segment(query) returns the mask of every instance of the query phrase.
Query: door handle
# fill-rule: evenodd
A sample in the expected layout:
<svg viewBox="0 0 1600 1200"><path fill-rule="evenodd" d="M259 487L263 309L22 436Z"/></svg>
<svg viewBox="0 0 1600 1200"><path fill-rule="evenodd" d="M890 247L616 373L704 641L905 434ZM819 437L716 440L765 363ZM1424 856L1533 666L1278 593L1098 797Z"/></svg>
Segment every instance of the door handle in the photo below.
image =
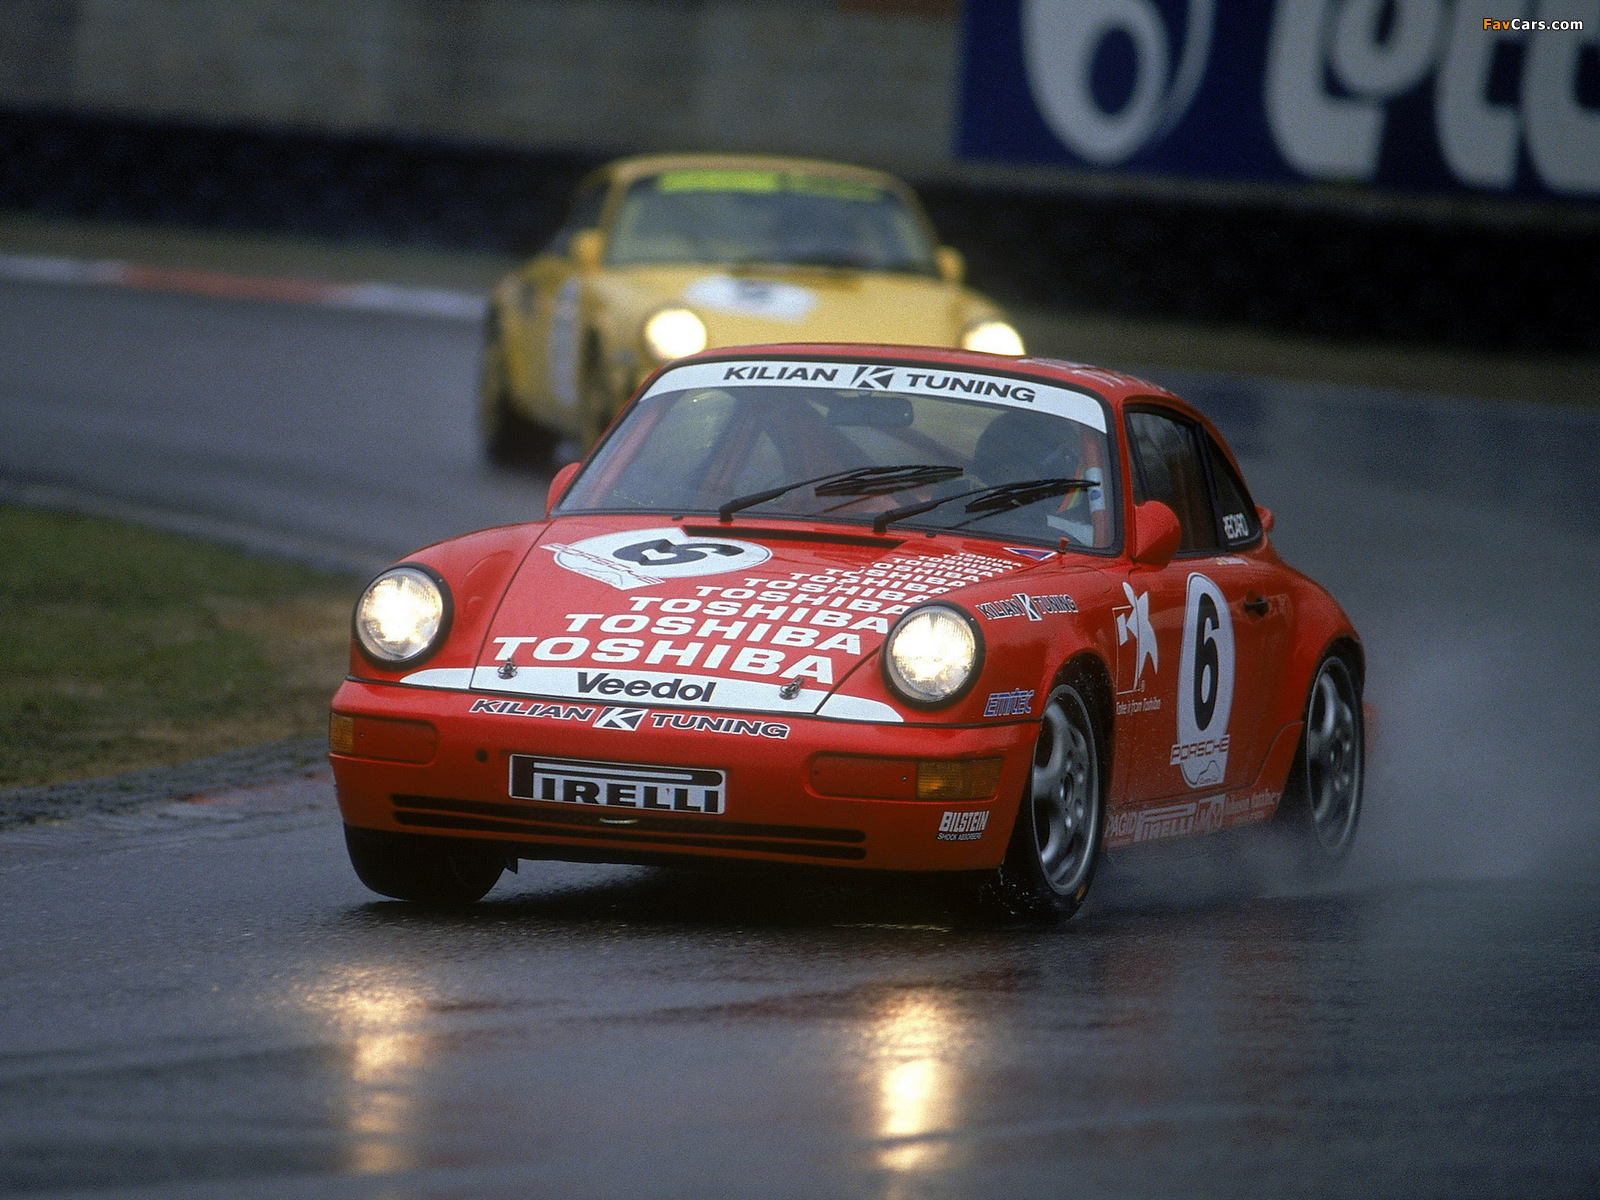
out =
<svg viewBox="0 0 1600 1200"><path fill-rule="evenodd" d="M1257 617L1263 617L1268 613L1270 605L1268 600L1264 597L1249 593L1243 603L1242 607L1246 612Z"/></svg>

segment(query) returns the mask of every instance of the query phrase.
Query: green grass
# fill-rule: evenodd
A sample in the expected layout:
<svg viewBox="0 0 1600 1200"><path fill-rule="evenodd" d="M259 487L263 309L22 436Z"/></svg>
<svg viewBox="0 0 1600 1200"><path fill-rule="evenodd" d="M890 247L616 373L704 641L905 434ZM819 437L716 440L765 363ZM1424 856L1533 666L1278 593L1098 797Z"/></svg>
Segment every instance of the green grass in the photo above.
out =
<svg viewBox="0 0 1600 1200"><path fill-rule="evenodd" d="M108 520L0 505L0 790L170 764L274 740L324 733L328 699L345 673L349 612L360 583L291 564Z"/></svg>

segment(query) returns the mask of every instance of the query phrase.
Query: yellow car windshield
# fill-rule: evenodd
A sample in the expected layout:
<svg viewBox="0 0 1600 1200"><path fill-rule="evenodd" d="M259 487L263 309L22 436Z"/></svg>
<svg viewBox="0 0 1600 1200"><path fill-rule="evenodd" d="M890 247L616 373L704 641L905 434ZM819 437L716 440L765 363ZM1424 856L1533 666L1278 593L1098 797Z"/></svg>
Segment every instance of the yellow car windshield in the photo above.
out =
<svg viewBox="0 0 1600 1200"><path fill-rule="evenodd" d="M805 172L719 169L669 171L633 184L624 197L610 233L606 258L610 265L679 263L804 265L936 275L933 248L920 222L898 196L870 182Z"/></svg>

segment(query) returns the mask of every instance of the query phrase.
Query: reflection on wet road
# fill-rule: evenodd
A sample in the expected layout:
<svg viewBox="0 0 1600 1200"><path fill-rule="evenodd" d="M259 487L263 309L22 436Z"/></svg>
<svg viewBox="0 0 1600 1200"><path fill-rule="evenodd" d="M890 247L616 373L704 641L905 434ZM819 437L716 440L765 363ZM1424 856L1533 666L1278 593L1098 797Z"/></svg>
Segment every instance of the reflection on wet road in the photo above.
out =
<svg viewBox="0 0 1600 1200"><path fill-rule="evenodd" d="M346 867L325 777L146 814L0 834L0 1191L49 1195L366 1197L689 1196L1580 1196L1600 1191L1600 963L1597 819L1600 511L1593 487L1600 423L1593 415L1171 374L1165 380L1215 414L1234 442L1286 558L1330 584L1366 635L1381 720L1370 808L1350 875L1325 891L1299 890L1276 870L1270 848L1234 839L1113 862L1080 918L1058 929L963 929L931 898L890 886L529 863L471 914L442 916L372 899ZM476 465L466 395L473 339L450 325L165 298L77 296L0 288L0 470L279 527L373 553L511 515L539 486ZM78 359L116 349L122 373L89 372ZM274 361L297 386L266 401ZM395 470L367 452L377 435Z"/></svg>

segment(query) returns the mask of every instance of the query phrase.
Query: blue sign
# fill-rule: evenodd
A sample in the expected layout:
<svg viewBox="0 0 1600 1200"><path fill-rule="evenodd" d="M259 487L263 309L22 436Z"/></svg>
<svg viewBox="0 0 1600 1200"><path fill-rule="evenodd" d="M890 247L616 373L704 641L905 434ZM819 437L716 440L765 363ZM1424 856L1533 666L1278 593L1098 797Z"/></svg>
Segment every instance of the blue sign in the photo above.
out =
<svg viewBox="0 0 1600 1200"><path fill-rule="evenodd" d="M1600 198L1600 0L1075 0L967 0L959 151L963 156L1216 179L1359 182L1406 189L1573 199Z"/></svg>

